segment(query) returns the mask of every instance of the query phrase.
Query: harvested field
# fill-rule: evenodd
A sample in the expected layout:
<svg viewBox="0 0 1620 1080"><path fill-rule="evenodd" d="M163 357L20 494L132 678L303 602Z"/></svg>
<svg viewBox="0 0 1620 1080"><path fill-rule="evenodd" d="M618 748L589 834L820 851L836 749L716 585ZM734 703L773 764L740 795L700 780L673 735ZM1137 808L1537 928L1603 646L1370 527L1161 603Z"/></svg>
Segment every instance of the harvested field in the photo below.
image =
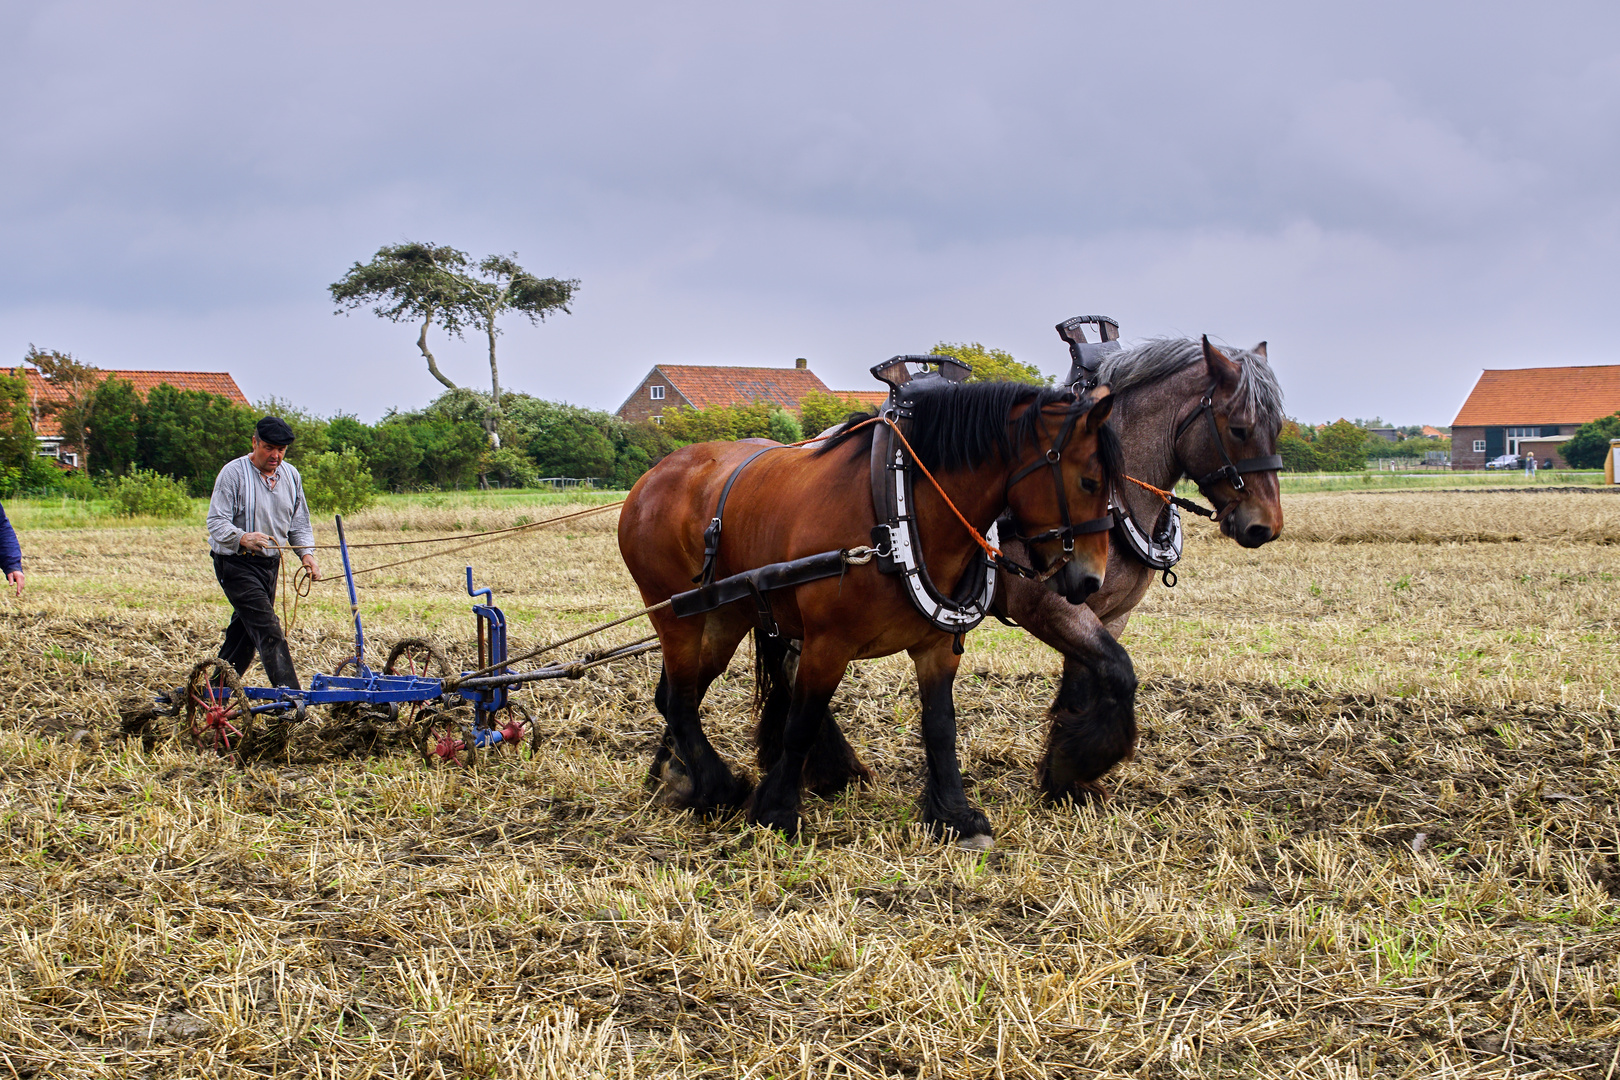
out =
<svg viewBox="0 0 1620 1080"><path fill-rule="evenodd" d="M1058 663L1046 648L999 624L971 635L958 691L964 765L999 838L994 852L972 854L931 840L910 821L922 760L910 674L895 660L858 664L834 704L879 781L873 788L807 804L807 842L669 813L640 785L659 726L650 698L657 657L627 661L523 694L547 737L545 755L459 775L435 772L354 722L309 721L287 758L238 769L121 735L121 712L213 650L227 615L196 528L24 531L29 597L0 603L0 966L0 1055L15 1076L986 1077L1614 1077L1620 1060L1620 687L1620 498L1597 493L1390 493L1292 495L1284 540L1246 552L1195 522L1176 590L1154 589L1125 636L1142 677L1140 753L1112 778L1118 797L1101 810L1041 806L1029 784ZM362 577L362 611L373 643L426 635L468 664L471 627L459 567L469 560L509 613L515 650L635 609L608 517ZM550 506L466 515L450 507L375 510L352 521L351 540L376 541L442 528L494 528L561 511ZM291 639L302 670L328 667L345 654L347 605L330 582L302 604ZM746 764L747 655L711 693L706 714L721 751ZM363 551L361 567L414 552Z"/></svg>

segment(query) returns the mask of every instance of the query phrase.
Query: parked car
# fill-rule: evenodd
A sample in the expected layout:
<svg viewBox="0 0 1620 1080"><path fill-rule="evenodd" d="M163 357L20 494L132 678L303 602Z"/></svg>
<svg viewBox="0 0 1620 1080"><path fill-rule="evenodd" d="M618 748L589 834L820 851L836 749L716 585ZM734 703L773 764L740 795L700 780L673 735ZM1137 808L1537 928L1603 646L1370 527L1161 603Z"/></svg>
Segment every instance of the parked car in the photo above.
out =
<svg viewBox="0 0 1620 1080"><path fill-rule="evenodd" d="M1486 469L1514 469L1520 467L1521 459L1515 454L1505 454L1486 463Z"/></svg>

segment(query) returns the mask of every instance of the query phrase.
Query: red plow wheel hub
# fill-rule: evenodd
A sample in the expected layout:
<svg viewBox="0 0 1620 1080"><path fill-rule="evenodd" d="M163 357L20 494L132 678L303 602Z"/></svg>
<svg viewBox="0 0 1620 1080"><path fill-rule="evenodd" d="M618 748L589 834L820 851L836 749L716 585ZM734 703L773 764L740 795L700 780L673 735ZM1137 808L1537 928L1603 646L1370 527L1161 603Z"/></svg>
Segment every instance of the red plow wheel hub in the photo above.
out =
<svg viewBox="0 0 1620 1080"><path fill-rule="evenodd" d="M181 740L196 749L240 761L252 740L253 717L249 701L230 667L221 660L210 658L194 667L186 683L183 718L179 718L177 733Z"/></svg>
<svg viewBox="0 0 1620 1080"><path fill-rule="evenodd" d="M431 751L434 755L442 759L448 760L466 749L464 741L452 730L443 730Z"/></svg>

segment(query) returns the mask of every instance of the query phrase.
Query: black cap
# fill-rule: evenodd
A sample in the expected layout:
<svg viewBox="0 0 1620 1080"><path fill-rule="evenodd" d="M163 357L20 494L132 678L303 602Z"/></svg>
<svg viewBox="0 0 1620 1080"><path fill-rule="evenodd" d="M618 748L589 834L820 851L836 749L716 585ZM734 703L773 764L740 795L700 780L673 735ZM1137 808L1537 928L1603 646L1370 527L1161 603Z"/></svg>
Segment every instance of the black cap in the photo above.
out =
<svg viewBox="0 0 1620 1080"><path fill-rule="evenodd" d="M295 434L290 426L279 417L265 416L257 423L255 433L261 442L277 446L288 446L295 440Z"/></svg>

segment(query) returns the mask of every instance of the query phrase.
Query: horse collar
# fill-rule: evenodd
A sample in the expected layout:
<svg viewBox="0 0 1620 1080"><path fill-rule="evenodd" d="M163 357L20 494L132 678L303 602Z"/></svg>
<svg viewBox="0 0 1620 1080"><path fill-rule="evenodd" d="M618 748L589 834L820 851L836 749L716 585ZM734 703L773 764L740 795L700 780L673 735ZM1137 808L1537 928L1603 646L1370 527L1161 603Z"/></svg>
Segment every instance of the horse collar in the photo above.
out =
<svg viewBox="0 0 1620 1080"><path fill-rule="evenodd" d="M877 550L879 572L902 575L906 593L919 613L938 630L957 635L964 634L982 622L994 599L997 566L981 554L968 565L953 595L948 597L936 587L928 573L917 528L912 471L904 449L885 422L877 424L874 432L871 470L874 508L879 520L870 535ZM904 397L897 393L879 413L890 420L910 415ZM994 524L986 535L992 545L999 539Z"/></svg>

